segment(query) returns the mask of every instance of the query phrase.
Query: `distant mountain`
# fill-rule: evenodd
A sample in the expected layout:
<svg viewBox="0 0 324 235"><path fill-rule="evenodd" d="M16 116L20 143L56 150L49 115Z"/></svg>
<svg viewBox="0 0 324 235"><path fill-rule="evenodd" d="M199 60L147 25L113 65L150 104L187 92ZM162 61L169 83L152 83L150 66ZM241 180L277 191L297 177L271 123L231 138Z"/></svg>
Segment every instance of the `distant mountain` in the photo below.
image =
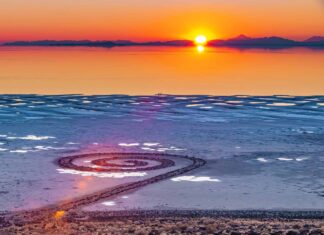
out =
<svg viewBox="0 0 324 235"><path fill-rule="evenodd" d="M240 35L234 38L231 39L233 40L248 40L253 39L243 34Z"/></svg>
<svg viewBox="0 0 324 235"><path fill-rule="evenodd" d="M114 40L116 41L112 41L114 44L115 42L115 44L120 46L125 45L125 46L134 44L135 43L129 40Z"/></svg>
<svg viewBox="0 0 324 235"><path fill-rule="evenodd" d="M244 35L238 35L240 36L234 38L223 40L213 40L208 42L208 45L213 46L219 46L240 47L263 47L267 48L278 47L289 47L298 46L299 42L292 40L279 37L273 37L275 36L270 37L256 38L251 38Z"/></svg>
<svg viewBox="0 0 324 235"><path fill-rule="evenodd" d="M127 46L192 46L193 42L189 40L183 40L163 41L141 42L134 42L127 40L105 41L97 41L83 40L79 41L67 40L42 40L40 41L22 41L8 42L3 44L3 45L8 46L77 46L100 47L104 47Z"/></svg>
<svg viewBox="0 0 324 235"><path fill-rule="evenodd" d="M5 43L2 45L9 46L88 46L107 47L111 47L116 46L116 43L109 41L96 41L84 40L80 41L68 40L63 40L59 41L53 40L42 40L38 41L18 41Z"/></svg>
<svg viewBox="0 0 324 235"><path fill-rule="evenodd" d="M236 37L228 39L212 40L208 42L207 46L222 47L252 48L276 48L299 47L311 47L324 48L324 37L319 36L315 36L308 39L304 41L296 41L280 37L274 37L276 36L268 37L252 38L245 35L240 35ZM8 46L75 46L98 47L107 47L130 46L167 46L180 47L193 46L196 44L190 40L181 40L161 41L139 42L135 42L127 40L103 41L98 41L82 40L78 41L70 40L43 40L39 41L22 41L8 42L1 45Z"/></svg>
<svg viewBox="0 0 324 235"><path fill-rule="evenodd" d="M190 40L174 40L170 41L155 41L149 42L139 43L136 45L156 46L193 46L194 44L194 42Z"/></svg>
<svg viewBox="0 0 324 235"><path fill-rule="evenodd" d="M324 42L324 37L322 36L314 36L304 41L305 42Z"/></svg>
<svg viewBox="0 0 324 235"><path fill-rule="evenodd" d="M312 37L308 39L303 42L302 42L305 46L312 47L324 47L324 37L320 36L316 36Z"/></svg>

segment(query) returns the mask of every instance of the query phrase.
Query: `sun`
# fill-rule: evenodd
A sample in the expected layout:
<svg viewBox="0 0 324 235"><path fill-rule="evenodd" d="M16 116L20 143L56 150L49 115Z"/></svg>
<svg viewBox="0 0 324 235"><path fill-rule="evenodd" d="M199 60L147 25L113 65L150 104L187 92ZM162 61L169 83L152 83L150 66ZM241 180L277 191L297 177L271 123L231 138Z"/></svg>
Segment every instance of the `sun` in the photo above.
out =
<svg viewBox="0 0 324 235"><path fill-rule="evenodd" d="M198 35L197 37L196 35L195 42L197 45L202 45L206 44L207 40L206 36L202 35Z"/></svg>

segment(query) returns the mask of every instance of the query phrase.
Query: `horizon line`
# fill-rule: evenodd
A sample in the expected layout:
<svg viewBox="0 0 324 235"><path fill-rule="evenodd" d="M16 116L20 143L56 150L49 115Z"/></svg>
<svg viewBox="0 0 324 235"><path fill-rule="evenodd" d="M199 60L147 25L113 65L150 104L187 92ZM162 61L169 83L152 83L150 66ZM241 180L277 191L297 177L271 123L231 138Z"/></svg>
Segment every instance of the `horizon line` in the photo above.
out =
<svg viewBox="0 0 324 235"><path fill-rule="evenodd" d="M80 39L53 39L48 38L44 39L28 39L6 40L0 40L1 45L8 43L21 42L30 42L51 41L71 41L80 42L84 41L95 42L111 42L126 41L136 43L141 43L160 42L181 41L188 41L195 42L195 40L193 39L182 38L166 39L160 39L144 40L122 39L84 39L86 38ZM237 36L229 37L218 38L208 39L207 42L218 40L226 40L235 39L242 36L246 37L250 39L254 39L275 38L279 38L286 39L297 42L303 42L314 37L323 37L324 39L324 36L320 35L312 35L308 36L303 40L291 39L293 38L283 36L273 35L256 36L256 37L249 36L245 34L238 34Z"/></svg>

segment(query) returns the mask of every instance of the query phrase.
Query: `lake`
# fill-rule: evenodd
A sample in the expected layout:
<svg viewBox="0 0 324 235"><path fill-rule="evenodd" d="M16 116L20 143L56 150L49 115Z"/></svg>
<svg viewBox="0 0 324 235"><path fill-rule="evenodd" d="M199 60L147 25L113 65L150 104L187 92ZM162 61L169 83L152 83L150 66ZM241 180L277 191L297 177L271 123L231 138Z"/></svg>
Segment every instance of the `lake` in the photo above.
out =
<svg viewBox="0 0 324 235"><path fill-rule="evenodd" d="M324 166L324 83L324 52L306 49L266 50L238 50L222 48L207 48L201 54L194 48L34 48L1 47L0 52L0 120L0 197L1 211L13 211L37 208L99 191L122 184L161 178L149 184L82 207L83 210L182 209L250 209L323 210ZM199 158L205 164L189 169L192 159L183 156ZM181 169L188 169L180 175L168 173ZM117 153L112 155L104 155L100 153Z"/></svg>
<svg viewBox="0 0 324 235"><path fill-rule="evenodd" d="M243 50L224 48L206 48L204 52L199 53L196 48L142 47L120 47L112 48L52 47L0 47L0 93L23 94L118 94L141 95L152 95L160 93L171 94L237 95L239 94L258 95L288 94L293 95L320 95L324 93L323 79L324 75L324 50L298 49L270 50L253 49Z"/></svg>

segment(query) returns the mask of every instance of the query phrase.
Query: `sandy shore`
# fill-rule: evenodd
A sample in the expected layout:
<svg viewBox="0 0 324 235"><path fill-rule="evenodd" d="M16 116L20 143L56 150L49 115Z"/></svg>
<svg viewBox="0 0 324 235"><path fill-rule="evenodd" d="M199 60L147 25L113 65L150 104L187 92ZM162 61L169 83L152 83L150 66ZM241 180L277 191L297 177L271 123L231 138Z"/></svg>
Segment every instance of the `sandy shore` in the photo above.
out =
<svg viewBox="0 0 324 235"><path fill-rule="evenodd" d="M88 218L83 221L71 220L67 216L62 218L44 222L21 225L18 224L0 229L0 234L72 234L143 234L141 235L156 234L230 234L234 235L239 234L248 234L252 235L263 234L285 234L289 235L306 234L310 234L315 235L324 234L324 223L323 219L299 219L267 218L260 219L252 218L233 218L223 217L201 216L190 217L188 216L171 216L163 217L159 216L139 217L111 217L110 219L101 217L93 218Z"/></svg>

